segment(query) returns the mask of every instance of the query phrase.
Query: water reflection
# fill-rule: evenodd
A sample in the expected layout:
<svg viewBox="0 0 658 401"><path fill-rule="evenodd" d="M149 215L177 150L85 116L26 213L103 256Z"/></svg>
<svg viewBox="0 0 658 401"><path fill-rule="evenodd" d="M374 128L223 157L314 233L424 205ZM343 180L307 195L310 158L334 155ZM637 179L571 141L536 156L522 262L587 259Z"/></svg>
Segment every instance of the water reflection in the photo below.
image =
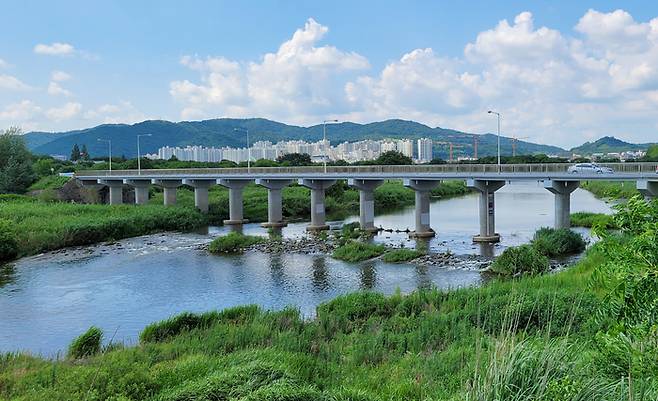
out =
<svg viewBox="0 0 658 401"><path fill-rule="evenodd" d="M312 282L313 286L316 290L323 291L329 288L329 276L326 261L326 255L316 255L312 257L312 262L311 266L312 272Z"/></svg>
<svg viewBox="0 0 658 401"><path fill-rule="evenodd" d="M417 280L416 278L417 287L423 289L433 288L433 284L431 276L429 273L429 267L425 265L416 265L415 269Z"/></svg>
<svg viewBox="0 0 658 401"><path fill-rule="evenodd" d="M5 265L0 265L0 287L10 284L14 283L16 280L16 267L12 264Z"/></svg>
<svg viewBox="0 0 658 401"><path fill-rule="evenodd" d="M479 254L484 257L490 258L494 256L495 252L495 245L491 243L479 243Z"/></svg>
<svg viewBox="0 0 658 401"><path fill-rule="evenodd" d="M360 265L360 272L359 276L360 280L360 288L364 290L370 290L374 289L377 283L377 273L375 263L372 259L368 261L364 262Z"/></svg>

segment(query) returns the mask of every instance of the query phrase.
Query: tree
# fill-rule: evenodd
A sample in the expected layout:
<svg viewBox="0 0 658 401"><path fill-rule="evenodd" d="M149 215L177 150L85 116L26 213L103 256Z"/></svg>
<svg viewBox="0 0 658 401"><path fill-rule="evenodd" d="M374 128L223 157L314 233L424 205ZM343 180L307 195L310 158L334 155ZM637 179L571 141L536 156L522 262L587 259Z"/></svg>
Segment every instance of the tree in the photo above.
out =
<svg viewBox="0 0 658 401"><path fill-rule="evenodd" d="M303 166L312 165L311 157L307 154L293 153L288 154L284 155L277 158L277 162L284 166Z"/></svg>
<svg viewBox="0 0 658 401"><path fill-rule="evenodd" d="M70 160L74 161L78 161L80 159L81 155L81 153L77 143L73 146L71 153Z"/></svg>
<svg viewBox="0 0 658 401"><path fill-rule="evenodd" d="M411 158L402 154L402 153L395 151L389 151L381 154L378 158L374 160L374 164L379 165L411 165L413 162Z"/></svg>
<svg viewBox="0 0 658 401"><path fill-rule="evenodd" d="M34 162L33 167L36 174L40 177L46 176L52 174L55 166L53 159L47 158L42 158Z"/></svg>
<svg viewBox="0 0 658 401"><path fill-rule="evenodd" d="M649 161L658 161L658 144L653 144L655 145L650 145L648 149L644 158L644 160Z"/></svg>
<svg viewBox="0 0 658 401"><path fill-rule="evenodd" d="M81 159L85 160L89 160L90 159L89 154L87 149L86 144L83 144L81 149L80 154Z"/></svg>
<svg viewBox="0 0 658 401"><path fill-rule="evenodd" d="M0 193L24 193L36 178L32 165L32 156L27 148L23 139L19 128L12 127L5 131L0 136Z"/></svg>

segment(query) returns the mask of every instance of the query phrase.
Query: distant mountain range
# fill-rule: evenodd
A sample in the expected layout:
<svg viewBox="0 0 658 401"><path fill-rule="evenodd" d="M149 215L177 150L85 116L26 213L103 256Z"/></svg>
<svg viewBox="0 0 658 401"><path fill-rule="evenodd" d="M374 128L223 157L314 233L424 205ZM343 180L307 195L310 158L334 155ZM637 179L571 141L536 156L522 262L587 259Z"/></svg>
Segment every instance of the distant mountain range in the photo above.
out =
<svg viewBox="0 0 658 401"><path fill-rule="evenodd" d="M97 139L111 139L113 156L136 157L137 151L136 139L138 134L151 134L152 136L140 138L141 154L157 152L158 148L165 146L184 146L188 145L246 147L246 138L244 132L235 132L235 128L249 129L251 143L262 140L277 142L283 140L296 140L317 141L322 139L323 125L305 127L290 125L260 118L246 119L235 119L224 118L199 121L172 122L159 120L151 120L131 125L123 124L107 124L87 129L57 133L31 132L24 135L28 147L36 154L69 155L74 144L85 145L92 156L105 156L107 152L107 144ZM412 121L394 119L364 124L346 122L327 125L327 136L333 145L346 141L350 142L367 139L404 138L414 139L426 137L435 141L434 148L435 157L449 158L449 143L453 143L453 157L466 156L474 156L474 136L478 141L478 157L496 155L496 134L471 134L455 130L438 127L434 128ZM538 144L518 140L516 144L516 154L536 154L571 155L570 151L554 146ZM508 137L501 137L501 154L511 156L513 139Z"/></svg>
<svg viewBox="0 0 658 401"><path fill-rule="evenodd" d="M601 153L605 154L610 153L614 153L627 151L646 150L652 143L638 144L629 143L611 136L605 136L593 142L587 142L580 146L571 149L572 154L586 155L590 155L594 153Z"/></svg>

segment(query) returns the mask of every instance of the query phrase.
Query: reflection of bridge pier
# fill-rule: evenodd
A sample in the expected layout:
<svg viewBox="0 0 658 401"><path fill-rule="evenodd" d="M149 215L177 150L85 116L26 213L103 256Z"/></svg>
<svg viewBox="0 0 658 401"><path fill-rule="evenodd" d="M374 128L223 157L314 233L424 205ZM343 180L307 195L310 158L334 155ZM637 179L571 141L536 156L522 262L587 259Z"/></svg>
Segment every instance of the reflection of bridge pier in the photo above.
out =
<svg viewBox="0 0 658 401"><path fill-rule="evenodd" d="M548 164L505 165L499 166L482 164L466 165L372 166L328 167L326 171L317 167L292 167L236 169L188 169L172 170L78 171L75 176L84 186L95 189L105 185L109 192L109 203L115 205L123 203L125 186L134 187L136 204L148 203L148 193L151 185L161 186L164 193L164 206L177 204L177 188L185 184L194 188L195 206L204 213L208 211L208 189L217 183L229 189L229 218L224 224L240 225L246 222L243 211L243 188L254 181L268 189L268 221L262 225L269 227L286 225L283 219L283 201L282 190L285 186L295 182L310 189L310 220L309 231L327 230L326 219L325 191L338 180L348 180L349 185L360 190L360 225L364 231L374 231L375 188L386 180L402 180L405 186L414 190L415 198L415 230L411 235L418 238L433 237L435 233L431 226L430 201L431 190L444 180L461 180L480 193L479 208L480 233L473 238L475 242L497 242L500 238L495 229L495 191L510 181L542 182L544 187L555 195L555 228L566 228L570 226L570 197L580 181L586 180L619 181L636 181L637 189L647 197L658 197L658 180L655 163L622 163L608 166L620 171L612 174L567 173L568 164Z"/></svg>

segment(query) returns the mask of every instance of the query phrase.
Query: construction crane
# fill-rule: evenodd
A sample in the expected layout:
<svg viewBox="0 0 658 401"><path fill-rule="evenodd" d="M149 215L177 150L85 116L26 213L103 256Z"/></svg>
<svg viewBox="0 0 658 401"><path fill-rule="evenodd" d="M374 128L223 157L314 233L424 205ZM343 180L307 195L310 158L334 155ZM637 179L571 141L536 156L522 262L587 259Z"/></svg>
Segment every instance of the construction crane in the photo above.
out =
<svg viewBox="0 0 658 401"><path fill-rule="evenodd" d="M444 141L436 141L435 143L442 145L448 145L449 147L449 162L451 163L454 161L453 156L453 150L456 148L463 148L463 146L461 145L456 145L452 143L454 142Z"/></svg>
<svg viewBox="0 0 658 401"><path fill-rule="evenodd" d="M520 137L513 136L512 145L512 155L513 157L516 156L516 144L517 140L522 139L526 139L530 138L528 136Z"/></svg>

